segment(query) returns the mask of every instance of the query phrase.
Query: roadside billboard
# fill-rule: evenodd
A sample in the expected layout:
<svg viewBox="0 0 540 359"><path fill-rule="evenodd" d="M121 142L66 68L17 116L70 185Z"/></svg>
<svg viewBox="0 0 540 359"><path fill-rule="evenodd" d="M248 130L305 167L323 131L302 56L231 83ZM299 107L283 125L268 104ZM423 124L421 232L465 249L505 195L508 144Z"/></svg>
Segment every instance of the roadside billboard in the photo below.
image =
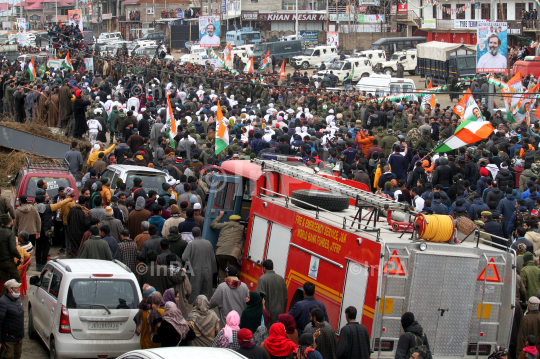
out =
<svg viewBox="0 0 540 359"><path fill-rule="evenodd" d="M327 32L327 39L326 44L328 45L335 46L337 49L339 46L339 32Z"/></svg>
<svg viewBox="0 0 540 359"><path fill-rule="evenodd" d="M507 73L507 22L479 22L477 30L477 73Z"/></svg>
<svg viewBox="0 0 540 359"><path fill-rule="evenodd" d="M200 16L199 19L199 38L201 47L220 47L220 16Z"/></svg>

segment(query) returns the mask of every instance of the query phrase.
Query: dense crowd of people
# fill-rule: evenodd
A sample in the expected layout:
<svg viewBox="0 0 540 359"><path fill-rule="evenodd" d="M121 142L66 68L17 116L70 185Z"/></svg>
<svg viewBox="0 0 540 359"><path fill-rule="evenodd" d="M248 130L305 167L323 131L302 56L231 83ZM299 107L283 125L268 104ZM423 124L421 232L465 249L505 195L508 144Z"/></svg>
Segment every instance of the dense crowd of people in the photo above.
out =
<svg viewBox="0 0 540 359"><path fill-rule="evenodd" d="M299 164L363 183L368 190L409 205L412 211L427 214L451 214L455 219L466 218L480 229L483 241L503 249L510 245L518 254L516 302L529 307L526 316L517 304L510 350L500 349L497 357L519 358L537 343L530 335L540 336L540 325L532 323L532 315L538 315L540 235L538 227L540 204L540 124L510 124L501 112L490 113L483 97L485 83L474 81L471 89L486 121L490 121L495 132L483 141L442 154L432 153L437 144L453 135L461 120L450 106L444 108L407 100L378 101L368 94L327 91L322 81L305 73L282 77L272 71L266 75L233 73L211 67L149 59L133 59L126 54L113 58L93 56L94 70L85 69L86 50L80 51L78 39L59 36L58 50L69 51L74 69L49 69L31 81L28 71L15 64L3 62L0 89L4 114L13 114L18 122L37 122L64 129L93 146L88 158L83 158L75 141L65 156L74 177L82 182L82 189L58 187L58 195L49 198L46 180L39 180L33 204L23 195L16 210L0 199L0 277L21 280L17 269L33 251L38 271L47 263L50 231L61 237L68 257L122 261L136 273L138 262L157 269L137 274L143 297L136 320L141 348L184 345L210 346L235 349L249 358L369 358L369 337L366 328L357 322L357 307L346 308L347 324L341 328L339 343L323 303L314 298L314 284L306 281L300 294L289 302L285 280L273 271L273 260L266 260L256 289L251 291L238 277L244 228L235 214L222 222L223 212L209 226L221 232L215 248L202 237L209 188L223 161L247 160L279 154L298 158ZM129 183L100 176L110 163L158 168L173 178L158 188L146 187L143 178L135 177ZM425 351L417 348L416 338L425 334L412 313L406 313L401 320L404 332L398 343L396 359L432 357L425 336ZM228 148L216 154L214 144L219 103L230 138ZM177 124L177 133L167 136L167 97ZM213 276L219 273L219 284L213 292ZM60 32L66 36L77 30L63 27Z"/></svg>

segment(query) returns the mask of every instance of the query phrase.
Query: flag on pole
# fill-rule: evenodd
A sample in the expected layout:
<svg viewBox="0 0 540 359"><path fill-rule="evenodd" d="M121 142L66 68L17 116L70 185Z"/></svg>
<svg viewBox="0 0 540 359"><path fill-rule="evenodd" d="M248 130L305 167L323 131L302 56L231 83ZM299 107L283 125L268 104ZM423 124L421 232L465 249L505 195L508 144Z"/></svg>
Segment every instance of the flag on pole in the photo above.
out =
<svg viewBox="0 0 540 359"><path fill-rule="evenodd" d="M169 140L170 144L172 148L175 148L175 145L174 138L177 134L177 130L176 121L174 117L170 100L169 95L169 93L167 93L167 100L166 119L166 123L163 127L161 131L166 133L166 135Z"/></svg>
<svg viewBox="0 0 540 359"><path fill-rule="evenodd" d="M232 52L231 48L231 44L229 43L225 49L223 51L224 61L226 66L230 68L233 68Z"/></svg>
<svg viewBox="0 0 540 359"><path fill-rule="evenodd" d="M270 54L270 50L268 50L267 54L261 62L261 64L259 68L259 72L262 73L267 73L268 69L268 58Z"/></svg>
<svg viewBox="0 0 540 359"><path fill-rule="evenodd" d="M246 73L252 73L254 72L253 57L251 57L247 62L244 68L243 72Z"/></svg>
<svg viewBox="0 0 540 359"><path fill-rule="evenodd" d="M68 52L64 61L62 64L62 66L71 71L74 69L72 63L70 59L69 52Z"/></svg>
<svg viewBox="0 0 540 359"><path fill-rule="evenodd" d="M30 76L30 81L34 81L34 80L36 77L36 70L35 68L33 59L31 59L28 65L27 71L29 72Z"/></svg>
<svg viewBox="0 0 540 359"><path fill-rule="evenodd" d="M283 60L280 71L280 79L281 79L286 77L285 70L285 60Z"/></svg>
<svg viewBox="0 0 540 359"><path fill-rule="evenodd" d="M221 109L219 101L218 102L216 116L217 119L216 124L217 124L215 142L215 154L217 155L229 145L229 137L227 125L229 120L224 119Z"/></svg>
<svg viewBox="0 0 540 359"><path fill-rule="evenodd" d="M39 66L38 71L42 74L40 75L44 75L46 71L46 66L45 62L43 63Z"/></svg>
<svg viewBox="0 0 540 359"><path fill-rule="evenodd" d="M420 108L422 112L424 112L428 104L430 105L432 109L436 107L436 102L435 95L433 94L427 94L422 98L422 102ZM432 89L432 77L427 88L428 89Z"/></svg>
<svg viewBox="0 0 540 359"><path fill-rule="evenodd" d="M458 127L455 133L432 151L437 153L446 152L483 140L489 137L493 131L493 127L489 121L474 121L466 120Z"/></svg>
<svg viewBox="0 0 540 359"><path fill-rule="evenodd" d="M516 119L514 117L514 113L518 105L519 100L521 99L521 95L520 95L523 91L523 86L522 81L521 72L518 72L515 76L510 79L505 86L501 89L501 93L505 94L503 98L507 112L507 120L511 123L516 123ZM509 94L518 94L513 96Z"/></svg>
<svg viewBox="0 0 540 359"><path fill-rule="evenodd" d="M352 70L350 74L350 75L343 79L345 80L343 80L344 82L350 79L352 82L354 75L354 69L355 71L354 62L353 65Z"/></svg>
<svg viewBox="0 0 540 359"><path fill-rule="evenodd" d="M532 41L531 44L531 48L532 48L534 49L537 45L538 47L539 42L535 41Z"/></svg>

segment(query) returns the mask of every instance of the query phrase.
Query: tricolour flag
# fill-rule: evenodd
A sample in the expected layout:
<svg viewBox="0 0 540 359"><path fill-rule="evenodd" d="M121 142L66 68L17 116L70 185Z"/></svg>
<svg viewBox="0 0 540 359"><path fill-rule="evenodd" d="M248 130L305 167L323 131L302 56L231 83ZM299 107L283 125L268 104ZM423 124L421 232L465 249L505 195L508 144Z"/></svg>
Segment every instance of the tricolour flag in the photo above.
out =
<svg viewBox="0 0 540 359"><path fill-rule="evenodd" d="M219 101L218 102L216 116L217 119L216 124L217 124L215 142L215 154L217 155L229 145L229 137L227 125L228 125L228 120L224 118L221 109Z"/></svg>
<svg viewBox="0 0 540 359"><path fill-rule="evenodd" d="M539 86L540 84L536 84L534 87L527 91L521 97L515 109L513 114L514 116L514 120L519 123L529 119L530 114L531 102L532 95L538 92Z"/></svg>
<svg viewBox="0 0 540 359"><path fill-rule="evenodd" d="M261 62L261 64L259 68L259 72L262 73L267 73L268 63L268 58L270 54L270 50L268 50L267 54Z"/></svg>
<svg viewBox="0 0 540 359"><path fill-rule="evenodd" d="M166 135L170 142L171 147L175 149L175 145L174 138L177 134L177 130L176 121L174 117L170 100L169 95L169 93L167 93L167 100L166 119L166 123L164 127L162 129L166 134Z"/></svg>
<svg viewBox="0 0 540 359"><path fill-rule="evenodd" d="M62 66L71 71L74 69L72 63L70 59L69 52L68 52L64 61L62 64Z"/></svg>
<svg viewBox="0 0 540 359"><path fill-rule="evenodd" d="M433 152L447 152L485 139L489 137L493 131L490 121L474 121L466 120L459 126L454 134L433 150Z"/></svg>
<svg viewBox="0 0 540 359"><path fill-rule="evenodd" d="M36 70L35 68L33 59L31 59L28 65L27 71L29 72L30 76L30 81L34 81L34 80L36 77Z"/></svg>
<svg viewBox="0 0 540 359"><path fill-rule="evenodd" d="M231 44L229 43L223 51L224 58L224 62L227 67L232 69L233 67L232 52L231 48Z"/></svg>
<svg viewBox="0 0 540 359"><path fill-rule="evenodd" d="M519 72L507 82L507 86L505 86L501 89L501 93L503 93L503 98L507 112L507 120L511 123L515 123L517 122L514 117L514 113L518 105L519 100L521 99L521 95L520 95L523 91L523 87L521 73ZM513 96L510 94L518 94Z"/></svg>
<svg viewBox="0 0 540 359"><path fill-rule="evenodd" d="M243 72L246 73L252 73L254 72L253 57L251 57L247 62L244 68Z"/></svg>
<svg viewBox="0 0 540 359"><path fill-rule="evenodd" d="M286 77L285 70L285 60L283 60L280 71L280 79L281 79Z"/></svg>
<svg viewBox="0 0 540 359"><path fill-rule="evenodd" d="M537 45L538 47L539 42L535 41L532 41L531 44L531 48L532 48L534 49Z"/></svg>
<svg viewBox="0 0 540 359"><path fill-rule="evenodd" d="M422 112L424 112L427 106L427 104L429 104L433 110L436 106L435 94L427 94L422 98L422 102L420 107ZM427 88L428 89L432 89L432 78Z"/></svg>

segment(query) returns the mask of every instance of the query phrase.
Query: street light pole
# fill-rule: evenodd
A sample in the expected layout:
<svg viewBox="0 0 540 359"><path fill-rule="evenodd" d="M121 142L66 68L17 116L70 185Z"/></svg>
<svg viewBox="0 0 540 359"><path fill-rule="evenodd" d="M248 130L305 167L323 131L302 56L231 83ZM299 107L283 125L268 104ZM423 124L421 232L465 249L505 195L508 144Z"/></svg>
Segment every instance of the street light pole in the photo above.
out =
<svg viewBox="0 0 540 359"><path fill-rule="evenodd" d="M298 39L299 32L298 29L298 0L296 0L296 16L295 27L296 35L296 39Z"/></svg>

